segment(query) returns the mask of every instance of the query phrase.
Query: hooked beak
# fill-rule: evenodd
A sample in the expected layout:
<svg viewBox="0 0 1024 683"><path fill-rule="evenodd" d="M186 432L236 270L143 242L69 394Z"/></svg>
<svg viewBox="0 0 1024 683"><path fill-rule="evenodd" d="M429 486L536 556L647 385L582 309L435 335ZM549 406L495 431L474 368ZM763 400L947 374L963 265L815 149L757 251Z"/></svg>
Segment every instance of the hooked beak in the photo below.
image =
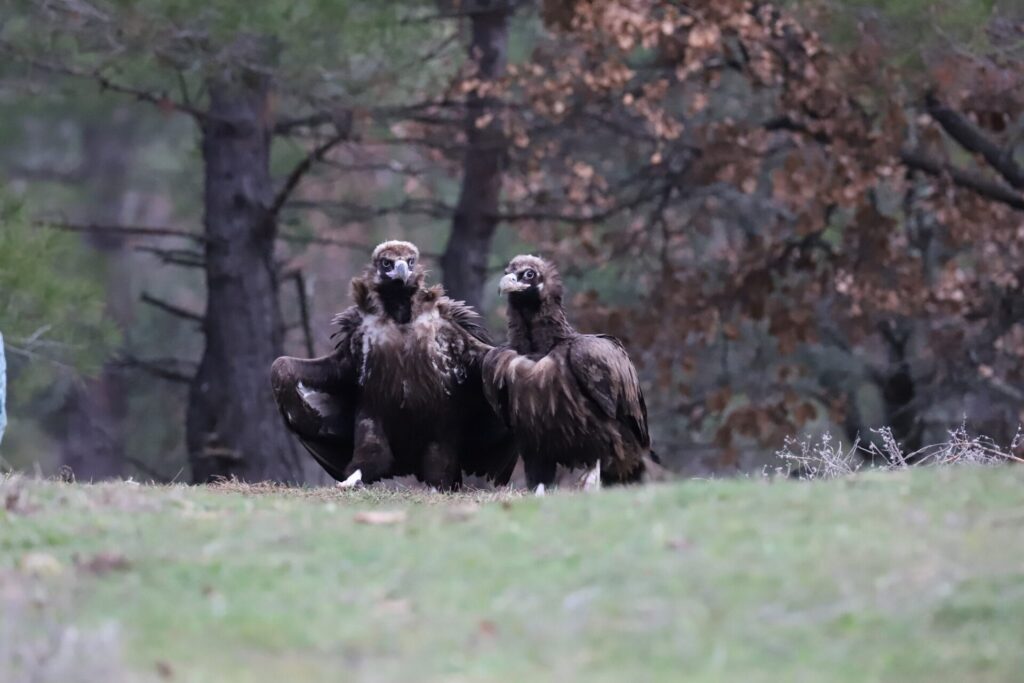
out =
<svg viewBox="0 0 1024 683"><path fill-rule="evenodd" d="M407 283L411 274L411 272L406 261L401 259L395 261L393 269L390 274L391 279L395 280L399 279L404 282Z"/></svg>
<svg viewBox="0 0 1024 683"><path fill-rule="evenodd" d="M499 283L499 294L507 294L511 292L523 291L530 286L520 282L515 274L509 273L502 277Z"/></svg>

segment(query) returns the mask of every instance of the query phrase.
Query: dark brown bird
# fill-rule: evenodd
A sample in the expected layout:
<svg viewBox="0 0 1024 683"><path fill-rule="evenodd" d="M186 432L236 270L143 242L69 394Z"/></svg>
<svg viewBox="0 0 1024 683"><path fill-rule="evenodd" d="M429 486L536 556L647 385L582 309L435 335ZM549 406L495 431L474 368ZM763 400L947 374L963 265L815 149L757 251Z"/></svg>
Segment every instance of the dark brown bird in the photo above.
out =
<svg viewBox="0 0 1024 683"><path fill-rule="evenodd" d="M335 317L335 352L312 360L283 357L276 360L271 371L274 394L287 424L326 471L347 486L388 477L414 475L425 483L446 490L459 487L464 472L486 477L502 485L508 481L516 458L510 435L483 397L481 362L491 343L472 308L444 296L441 286L426 287L418 249L409 242L387 241L378 246L365 273L351 282L354 305Z"/></svg>
<svg viewBox="0 0 1024 683"><path fill-rule="evenodd" d="M511 428L523 463L528 485L542 493L553 481L557 466L595 468L588 478L594 484L599 473L602 484L641 482L651 459L656 460L651 452L646 407L636 371L621 343L611 336L579 334L567 321L562 305L563 286L556 268L549 261L533 256L518 256L511 260L500 283L500 291L508 296L508 348L494 348L484 359L484 389L490 403Z"/></svg>

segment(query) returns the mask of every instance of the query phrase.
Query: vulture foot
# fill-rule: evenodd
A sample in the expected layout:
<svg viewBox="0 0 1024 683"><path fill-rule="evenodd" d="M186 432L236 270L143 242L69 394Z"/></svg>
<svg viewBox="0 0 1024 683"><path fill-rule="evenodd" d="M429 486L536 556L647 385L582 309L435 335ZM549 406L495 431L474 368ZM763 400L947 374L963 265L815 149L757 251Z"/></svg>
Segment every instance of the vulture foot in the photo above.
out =
<svg viewBox="0 0 1024 683"><path fill-rule="evenodd" d="M357 469L353 474L343 481L336 484L337 488L344 489L352 489L362 483L362 473L361 469Z"/></svg>
<svg viewBox="0 0 1024 683"><path fill-rule="evenodd" d="M601 464L599 459L594 468L588 471L584 477L582 483L582 489L585 491L597 491L601 490Z"/></svg>

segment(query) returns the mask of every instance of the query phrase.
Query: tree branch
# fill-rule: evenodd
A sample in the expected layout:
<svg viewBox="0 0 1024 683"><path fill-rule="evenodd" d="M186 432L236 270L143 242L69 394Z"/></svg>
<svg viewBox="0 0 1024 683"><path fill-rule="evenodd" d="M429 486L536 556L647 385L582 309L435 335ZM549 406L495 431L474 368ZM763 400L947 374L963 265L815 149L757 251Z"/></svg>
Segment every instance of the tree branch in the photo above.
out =
<svg viewBox="0 0 1024 683"><path fill-rule="evenodd" d="M297 270L292 274L295 284L298 298L301 324L305 340L308 357L312 358L315 354L313 338L310 321L307 293L305 283L305 279L301 270Z"/></svg>
<svg viewBox="0 0 1024 683"><path fill-rule="evenodd" d="M928 157L921 153L909 150L903 150L900 155L901 160L906 166L938 177L947 176L957 185L969 189L986 198L1003 203L1018 210L1024 210L1024 196L1016 193L1012 190L979 174L964 170L950 164L941 162Z"/></svg>
<svg viewBox="0 0 1024 683"><path fill-rule="evenodd" d="M135 251L143 253L150 253L156 256L165 264L193 268L205 268L205 257L201 252L182 249L164 249L157 247L139 245L134 247Z"/></svg>
<svg viewBox="0 0 1024 683"><path fill-rule="evenodd" d="M963 115L938 100L935 94L930 92L926 96L925 101L928 113L939 123L946 132L964 148L973 153L980 154L992 168L996 170L1009 184L1018 189L1024 189L1024 169L1015 162L1012 156Z"/></svg>
<svg viewBox="0 0 1024 683"><path fill-rule="evenodd" d="M801 133L810 137L822 144L831 144L831 137L823 131L812 131L805 123L798 121L787 115L780 115L769 119L763 123L765 130L772 131L785 130L785 131Z"/></svg>
<svg viewBox="0 0 1024 683"><path fill-rule="evenodd" d="M347 119L336 123L336 131L334 135L314 148L306 157L295 166L278 192L269 210L269 214L272 218L277 216L302 178L312 167L314 163L322 159L327 152L338 144L349 139L352 131L353 123L352 113L347 111Z"/></svg>
<svg viewBox="0 0 1024 683"><path fill-rule="evenodd" d="M183 364L183 362L176 359L141 359L129 354L120 357L116 362L122 367L138 369L156 377L169 381L187 384L193 380L192 376L178 370L167 367L167 363Z"/></svg>
<svg viewBox="0 0 1024 683"><path fill-rule="evenodd" d="M498 2L489 1L483 2L476 2L472 1L468 2L455 4L453 9L422 15L405 17L399 20L399 25L405 25L457 19L492 13L498 11L513 12L520 6L526 3L526 0L502 0Z"/></svg>
<svg viewBox="0 0 1024 683"><path fill-rule="evenodd" d="M276 122L272 131L274 135L290 135L294 130L302 128L315 128L335 121L336 117L328 112L319 112L308 116L283 119Z"/></svg>
<svg viewBox="0 0 1024 683"><path fill-rule="evenodd" d="M48 227L69 232L151 237L177 237L186 238L201 243L206 241L205 236L189 231L167 228L132 226L89 224L79 224L57 221L37 220L33 223L39 226Z"/></svg>
<svg viewBox="0 0 1024 683"><path fill-rule="evenodd" d="M192 321L200 325L204 323L205 317L201 315L154 297L146 292L141 295L141 301L172 315Z"/></svg>
<svg viewBox="0 0 1024 683"><path fill-rule="evenodd" d="M60 64L51 64L24 57L6 46L0 46L0 52L5 54L11 59L50 73L81 79L94 81L103 90L131 96L138 101L154 105L165 111L169 110L187 114L200 121L209 118L206 113L188 104L174 100L164 92L158 93L137 88L116 82L98 70L83 70Z"/></svg>

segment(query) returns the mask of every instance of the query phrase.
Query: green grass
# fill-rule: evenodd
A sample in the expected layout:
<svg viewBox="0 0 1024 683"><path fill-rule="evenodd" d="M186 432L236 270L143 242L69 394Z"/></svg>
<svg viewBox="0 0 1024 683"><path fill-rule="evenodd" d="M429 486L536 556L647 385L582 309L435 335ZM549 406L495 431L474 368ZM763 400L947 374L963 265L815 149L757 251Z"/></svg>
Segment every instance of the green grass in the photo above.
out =
<svg viewBox="0 0 1024 683"><path fill-rule="evenodd" d="M697 481L584 495L467 497L379 492L216 490L176 487L64 484L18 479L0 481L0 581L0 639L7 633L8 651L37 637L43 630L117 634L110 654L128 679L206 681L342 680L347 681L927 681L1020 681L1024 666L1024 467L923 469L812 483L754 480ZM358 523L358 511L405 510L405 519L389 526Z"/></svg>

